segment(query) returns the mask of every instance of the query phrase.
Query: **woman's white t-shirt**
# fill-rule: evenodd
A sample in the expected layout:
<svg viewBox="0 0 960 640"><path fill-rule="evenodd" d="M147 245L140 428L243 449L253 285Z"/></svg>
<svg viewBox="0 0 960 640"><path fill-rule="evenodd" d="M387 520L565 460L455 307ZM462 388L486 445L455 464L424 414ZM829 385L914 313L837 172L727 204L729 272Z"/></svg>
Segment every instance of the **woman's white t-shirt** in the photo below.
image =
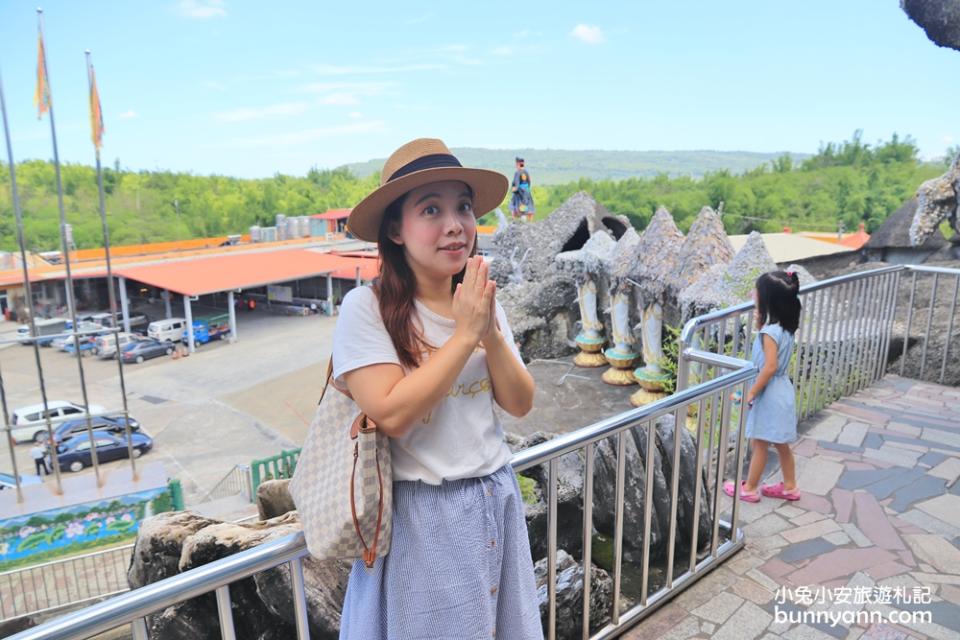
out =
<svg viewBox="0 0 960 640"><path fill-rule="evenodd" d="M484 476L494 472L510 460L511 453L505 442L502 426L494 408L494 398L484 350L480 346L470 357L451 388L440 403L403 436L390 439L394 480L419 480L438 486L442 481ZM380 315L377 297L369 286L354 288L344 297L334 333L333 352L333 376L338 387L346 388L342 378L345 373L374 364L390 363L400 365L400 360ZM435 313L416 300L416 320L420 323L424 339L437 349L454 334L455 321ZM496 313L500 329L516 358L523 363L502 307L497 302Z"/></svg>

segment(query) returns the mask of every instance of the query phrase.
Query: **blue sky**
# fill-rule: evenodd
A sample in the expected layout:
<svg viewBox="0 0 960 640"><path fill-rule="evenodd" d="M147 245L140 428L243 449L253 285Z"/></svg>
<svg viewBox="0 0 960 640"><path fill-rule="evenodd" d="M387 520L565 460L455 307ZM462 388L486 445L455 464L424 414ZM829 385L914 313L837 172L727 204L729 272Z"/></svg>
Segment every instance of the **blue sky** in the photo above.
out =
<svg viewBox="0 0 960 640"><path fill-rule="evenodd" d="M312 166L324 168L386 155L411 137L441 137L451 146L575 149L702 149L813 152L821 142L846 140L859 127L870 143L896 132L914 136L924 157L935 158L960 141L960 52L939 48L900 10L898 0L808 0L804 2L677 0L670 2L356 2L201 0L130 2L52 0L44 4L47 51L62 160L92 164L83 50L92 49L105 117L104 161L135 169L169 169L250 177L304 173ZM32 105L36 55L36 2L5 0L0 6L0 63L16 159L51 157L48 121L38 122Z"/></svg>

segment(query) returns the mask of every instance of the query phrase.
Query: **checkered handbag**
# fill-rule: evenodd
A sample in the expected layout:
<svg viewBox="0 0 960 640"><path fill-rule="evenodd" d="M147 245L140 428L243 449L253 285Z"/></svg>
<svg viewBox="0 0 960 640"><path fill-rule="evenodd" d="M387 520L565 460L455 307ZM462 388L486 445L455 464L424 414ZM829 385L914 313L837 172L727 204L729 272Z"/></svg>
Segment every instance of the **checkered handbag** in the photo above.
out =
<svg viewBox="0 0 960 640"><path fill-rule="evenodd" d="M377 557L386 555L390 547L392 515L392 471L389 440L359 408L349 395L331 384L332 360L328 365L327 379L314 418L299 456L289 490L299 513L309 553L317 559L363 559L367 567L372 567ZM326 393L333 386L337 393Z"/></svg>

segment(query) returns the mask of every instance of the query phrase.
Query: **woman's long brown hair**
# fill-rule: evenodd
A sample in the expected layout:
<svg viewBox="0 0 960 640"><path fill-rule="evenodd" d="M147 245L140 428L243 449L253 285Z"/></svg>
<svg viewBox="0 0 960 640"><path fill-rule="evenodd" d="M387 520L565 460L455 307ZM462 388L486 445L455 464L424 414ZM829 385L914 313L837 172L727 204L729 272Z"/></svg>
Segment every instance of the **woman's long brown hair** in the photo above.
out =
<svg viewBox="0 0 960 640"><path fill-rule="evenodd" d="M416 285L415 275L407 263L403 248L390 238L390 231L394 224L401 224L402 206L406 196L402 196L387 207L378 233L378 244L380 260L379 276L372 286L377 295L380 313L403 367L411 369L420 366L423 354L437 348L425 341L421 329L414 324ZM458 283L462 282L465 268L453 276L451 287L454 292ZM477 248L476 233L469 255L474 257Z"/></svg>

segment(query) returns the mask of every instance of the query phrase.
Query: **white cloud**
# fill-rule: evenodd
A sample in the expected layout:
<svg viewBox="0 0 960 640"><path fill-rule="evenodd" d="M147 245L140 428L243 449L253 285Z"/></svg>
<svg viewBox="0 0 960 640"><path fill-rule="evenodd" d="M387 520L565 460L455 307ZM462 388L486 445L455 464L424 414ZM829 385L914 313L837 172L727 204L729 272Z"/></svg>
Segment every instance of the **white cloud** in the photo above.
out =
<svg viewBox="0 0 960 640"><path fill-rule="evenodd" d="M228 111L215 113L214 118L220 122L229 123L241 122L272 117L279 117L303 114L309 107L308 103L298 102L293 103L283 103L259 107L239 108Z"/></svg>
<svg viewBox="0 0 960 640"><path fill-rule="evenodd" d="M327 65L315 65L312 67L315 72L321 75L343 75L366 74L391 73L419 71L445 69L446 65L431 63L423 63L419 64L410 64L390 66L349 66Z"/></svg>
<svg viewBox="0 0 960 640"><path fill-rule="evenodd" d="M943 142L947 144L951 144L955 141L954 140L953 136L949 135L945 135L943 139Z"/></svg>
<svg viewBox="0 0 960 640"><path fill-rule="evenodd" d="M571 31L571 35L576 38L587 44L602 44L605 40L603 33L600 27L595 25L579 24Z"/></svg>
<svg viewBox="0 0 960 640"><path fill-rule="evenodd" d="M348 106L359 104L359 99L356 94L350 93L334 93L322 98L318 102L323 105Z"/></svg>
<svg viewBox="0 0 960 640"><path fill-rule="evenodd" d="M532 31L528 29L523 29L513 34L514 38L537 38L542 36L542 33L537 31Z"/></svg>
<svg viewBox="0 0 960 640"><path fill-rule="evenodd" d="M331 91L347 91L363 95L377 95L382 93L389 87L395 85L395 83L389 82L317 82L315 83L307 83L299 86L299 90L308 93L323 93Z"/></svg>
<svg viewBox="0 0 960 640"><path fill-rule="evenodd" d="M228 146L239 147L288 146L303 144L326 138L352 134L379 132L384 130L383 121L367 121L328 127L306 129L290 133L248 138L239 138L230 142Z"/></svg>
<svg viewBox="0 0 960 640"><path fill-rule="evenodd" d="M128 110L119 114L119 119L132 119L138 117L137 111L132 110Z"/></svg>
<svg viewBox="0 0 960 640"><path fill-rule="evenodd" d="M507 45L499 46L491 50L491 54L504 57L513 55L517 51L514 47Z"/></svg>
<svg viewBox="0 0 960 640"><path fill-rule="evenodd" d="M210 90L220 92L225 91L227 87L224 83L216 81L203 81L202 86Z"/></svg>
<svg viewBox="0 0 960 640"><path fill-rule="evenodd" d="M353 119L358 119L363 117L362 113L357 111L353 111L348 114L348 118L349 117Z"/></svg>
<svg viewBox="0 0 960 640"><path fill-rule="evenodd" d="M435 15L431 12L426 12L426 13L406 19L404 22L408 25L419 24L428 21Z"/></svg>
<svg viewBox="0 0 960 640"><path fill-rule="evenodd" d="M192 18L205 19L217 17L225 17L227 14L224 0L180 0L177 6L178 12L183 16Z"/></svg>

